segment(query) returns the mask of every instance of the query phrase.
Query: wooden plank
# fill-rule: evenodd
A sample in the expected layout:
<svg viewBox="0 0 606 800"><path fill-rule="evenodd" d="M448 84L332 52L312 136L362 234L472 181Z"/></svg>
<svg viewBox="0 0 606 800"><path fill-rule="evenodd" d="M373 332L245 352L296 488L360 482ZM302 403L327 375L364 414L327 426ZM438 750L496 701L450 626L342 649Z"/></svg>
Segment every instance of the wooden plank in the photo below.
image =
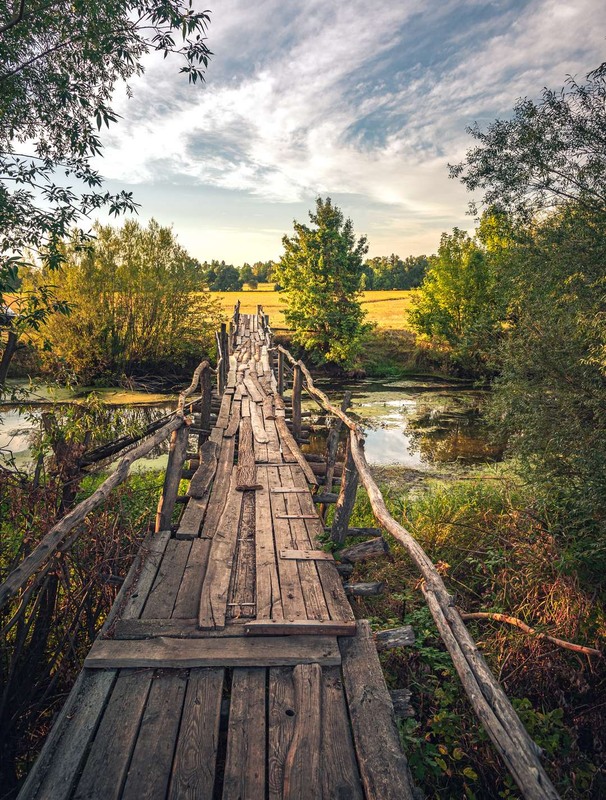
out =
<svg viewBox="0 0 606 800"><path fill-rule="evenodd" d="M258 468L258 477L263 490L258 495L255 505L255 549L256 571L256 613L258 619L272 619L279 620L283 618L280 583L278 578L277 563L273 532L271 508L269 498L269 484L267 470L263 468Z"/></svg>
<svg viewBox="0 0 606 800"><path fill-rule="evenodd" d="M277 564L281 590L283 613L285 619L290 620L307 619L307 613L297 563L289 560L278 559ZM286 511L285 496L277 494L270 494L270 500L273 522L275 545L277 549L292 549L293 545L289 521L279 517ZM275 467L267 469L269 489L281 485L278 471ZM256 618L261 618L259 613Z"/></svg>
<svg viewBox="0 0 606 800"><path fill-rule="evenodd" d="M284 764L283 795L284 800L317 800L321 795L322 774L320 757L322 732L321 727L321 683L322 667L317 664L296 665L293 670L295 723L293 734Z"/></svg>
<svg viewBox="0 0 606 800"><path fill-rule="evenodd" d="M261 444L266 444L270 441L265 429L262 411L260 407L253 402L250 406L251 420L255 441Z"/></svg>
<svg viewBox="0 0 606 800"><path fill-rule="evenodd" d="M252 375L251 377L250 373L244 378L243 382L246 389L250 398L253 403L263 403L263 394L260 389L258 382L253 380Z"/></svg>
<svg viewBox="0 0 606 800"><path fill-rule="evenodd" d="M235 400L232 404L230 420L224 434L225 438L234 437L238 429L241 416L241 402Z"/></svg>
<svg viewBox="0 0 606 800"><path fill-rule="evenodd" d="M243 627L246 635L325 635L344 636L355 635L356 629L356 622L337 622L330 620L301 620L294 622L279 620L264 620L258 619L246 622Z"/></svg>
<svg viewBox="0 0 606 800"><path fill-rule="evenodd" d="M142 618L170 618L173 610L185 568L191 549L191 541L170 540L167 545L165 553L142 613Z"/></svg>
<svg viewBox="0 0 606 800"><path fill-rule="evenodd" d="M242 511L238 534L237 546L230 584L226 617L230 619L255 617L255 492L244 492L242 499Z"/></svg>
<svg viewBox="0 0 606 800"><path fill-rule="evenodd" d="M296 487L286 486L288 487L275 487L271 489L271 493L274 494L300 493L308 494L309 490L308 488Z"/></svg>
<svg viewBox="0 0 606 800"><path fill-rule="evenodd" d="M113 639L119 640L138 639L146 639L162 637L177 638L198 638L244 636L244 625L232 620L222 631L203 631L199 629L197 616L190 618L153 619L119 620L115 623Z"/></svg>
<svg viewBox="0 0 606 800"><path fill-rule="evenodd" d="M253 431L251 423L251 418L242 418L240 425L238 455L237 478L236 487L237 491L242 491L253 490L261 488L257 478L257 472L255 464L255 455L253 447Z"/></svg>
<svg viewBox="0 0 606 800"><path fill-rule="evenodd" d="M226 760L223 784L223 800L241 800L265 797L266 718L265 699L266 669L236 669L233 674Z"/></svg>
<svg viewBox="0 0 606 800"><path fill-rule="evenodd" d="M293 674L292 669L285 667L277 667L269 670L269 720L268 743L268 780L269 800L283 800L284 766L294 731L295 719L295 704Z"/></svg>
<svg viewBox="0 0 606 800"><path fill-rule="evenodd" d="M175 537L180 540L195 539L199 536L200 530L209 502L209 494L202 498L194 497L190 497L182 516Z"/></svg>
<svg viewBox="0 0 606 800"><path fill-rule="evenodd" d="M322 798L347 798L347 800L365 800L356 759L340 671L338 667L327 667L322 670L322 737L321 752L322 774Z"/></svg>
<svg viewBox="0 0 606 800"><path fill-rule="evenodd" d="M316 477L313 471L301 452L295 440L289 430L286 424L285 418L277 415L276 418L276 425L281 441L292 455L303 471L308 481L311 485L318 485Z"/></svg>
<svg viewBox="0 0 606 800"><path fill-rule="evenodd" d="M304 520L312 519L317 520L319 515L314 514L290 513L292 514L284 514L276 515L276 518L281 519Z"/></svg>
<svg viewBox="0 0 606 800"><path fill-rule="evenodd" d="M264 414L264 424L266 433L268 438L267 449L268 456L267 460L270 462L275 461L282 461L282 452L279 437L274 419L269 419Z"/></svg>
<svg viewBox="0 0 606 800"><path fill-rule="evenodd" d="M224 681L224 668L209 668L207 669L192 669L189 677L171 776L168 800L201 800L212 797L215 778L223 681Z"/></svg>
<svg viewBox="0 0 606 800"><path fill-rule="evenodd" d="M48 800L66 800L71 794L75 779L82 765L88 748L113 687L116 675L115 670L104 672L93 672L85 671L80 674L66 702L45 743L43 750L30 772L19 796L23 800L34 800L34 798L48 798Z"/></svg>
<svg viewBox="0 0 606 800"><path fill-rule="evenodd" d="M304 559L298 559L297 564L304 596L308 619L326 620L330 619L330 615L315 561ZM301 513L306 500L311 504L311 495L291 494L285 495L286 510L291 517L290 524L292 538L295 550L310 551L313 547L305 519L309 516ZM286 466L279 470L282 485L294 487L294 481L290 467ZM319 559L326 561L326 557Z"/></svg>
<svg viewBox="0 0 606 800"><path fill-rule="evenodd" d="M334 561L334 558L332 554L328 552L320 550L308 550L286 549L279 551L279 557L285 559L289 559L307 561L314 561L319 560Z"/></svg>
<svg viewBox="0 0 606 800"><path fill-rule="evenodd" d="M231 474L233 470L235 443L233 438L223 440L219 456L218 464L204 523L201 534L209 538L213 537L224 510L229 490Z"/></svg>
<svg viewBox="0 0 606 800"><path fill-rule="evenodd" d="M241 402L241 418L249 418L251 414L250 409L250 398L247 396L243 396Z"/></svg>
<svg viewBox="0 0 606 800"><path fill-rule="evenodd" d="M220 409L215 426L215 427L223 429L227 428L229 423L231 405L232 403L232 396L227 394L223 394Z"/></svg>
<svg viewBox="0 0 606 800"><path fill-rule="evenodd" d="M236 490L236 473L231 476L229 491L224 510L219 521L212 543L206 575L202 587L199 614L199 625L202 630L224 627L225 623L229 588L232 568L236 547L242 504L242 493Z"/></svg>
<svg viewBox="0 0 606 800"><path fill-rule="evenodd" d="M197 538L192 541L190 552L176 600L172 615L176 619L189 619L197 616L201 591L207 568L212 540Z"/></svg>
<svg viewBox="0 0 606 800"><path fill-rule="evenodd" d="M335 637L325 636L274 636L270 637L235 637L192 639L183 639L164 637L142 640L96 640L85 661L85 667L91 669L130 668L154 667L159 668L184 668L212 666L275 666L317 662L321 664L338 665L341 660Z"/></svg>
<svg viewBox="0 0 606 800"><path fill-rule="evenodd" d="M146 540L139 551L143 561L139 576L128 596L124 599L122 609L117 613L122 619L138 618L145 604L147 597L155 579L167 545L170 540L170 531L165 531L151 535Z"/></svg>
<svg viewBox="0 0 606 800"><path fill-rule="evenodd" d="M146 706L121 800L155 800L166 796L187 683L186 671L171 671L154 675Z"/></svg>
<svg viewBox="0 0 606 800"><path fill-rule="evenodd" d="M121 672L118 676L109 701L93 742L74 796L74 800L119 800L131 758L152 680L152 670L143 673Z"/></svg>
<svg viewBox="0 0 606 800"><path fill-rule="evenodd" d="M369 623L363 619L357 623L358 629L357 636L340 640L340 648L343 656L342 673L358 762L366 796L370 800L413 800L412 782L407 761L401 750L391 702L372 637Z"/></svg>
<svg viewBox="0 0 606 800"><path fill-rule="evenodd" d="M209 489L216 472L219 451L219 447L215 441L207 440L202 446L200 450L200 463L191 479L187 494L190 497L194 497L201 498L207 495Z"/></svg>

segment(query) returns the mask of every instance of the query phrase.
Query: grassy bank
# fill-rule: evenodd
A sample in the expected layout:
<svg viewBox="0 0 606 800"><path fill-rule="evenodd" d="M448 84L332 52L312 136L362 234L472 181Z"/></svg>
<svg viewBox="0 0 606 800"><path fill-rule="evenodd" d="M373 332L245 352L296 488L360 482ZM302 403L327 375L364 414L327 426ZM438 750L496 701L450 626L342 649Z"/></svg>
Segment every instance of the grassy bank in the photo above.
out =
<svg viewBox="0 0 606 800"><path fill-rule="evenodd" d="M581 585L575 574L566 572L564 547L550 531L545 511L519 481L502 469L484 476L433 487L412 497L385 488L391 512L408 527L441 570L458 606L467 611L503 612L521 619L539 630L575 642L599 648L606 632L604 608L594 587ZM506 798L519 796L473 713L424 602L416 573L402 547L390 538L392 557L356 565L352 581L379 580L386 584L383 596L356 600L356 615L369 618L377 630L412 623L417 638L414 646L380 656L390 688L410 688L415 717L401 723L401 733L415 777L428 798ZM602 770L606 754L602 735L602 710L606 700L606 674L603 659L588 659L498 622L484 621L468 623L495 674L503 684L529 731L545 752L546 767L565 798L605 797L606 778ZM373 518L365 492L360 490L351 525L372 526Z"/></svg>

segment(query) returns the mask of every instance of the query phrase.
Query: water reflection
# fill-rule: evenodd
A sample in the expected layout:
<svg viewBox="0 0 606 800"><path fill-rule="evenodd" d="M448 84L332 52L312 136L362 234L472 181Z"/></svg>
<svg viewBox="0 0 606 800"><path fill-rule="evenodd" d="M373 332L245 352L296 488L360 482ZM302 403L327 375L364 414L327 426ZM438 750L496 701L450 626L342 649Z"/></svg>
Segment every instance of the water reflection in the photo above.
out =
<svg viewBox="0 0 606 800"><path fill-rule="evenodd" d="M478 464L502 459L502 446L492 443L482 413L488 394L468 386L437 380L408 380L389 383L367 382L336 388L323 387L337 403L348 387L353 393L350 413L360 421L366 433L366 455L369 463L377 465L394 465L416 470L430 470L439 464ZM313 452L324 452L323 439L313 436L309 448Z"/></svg>

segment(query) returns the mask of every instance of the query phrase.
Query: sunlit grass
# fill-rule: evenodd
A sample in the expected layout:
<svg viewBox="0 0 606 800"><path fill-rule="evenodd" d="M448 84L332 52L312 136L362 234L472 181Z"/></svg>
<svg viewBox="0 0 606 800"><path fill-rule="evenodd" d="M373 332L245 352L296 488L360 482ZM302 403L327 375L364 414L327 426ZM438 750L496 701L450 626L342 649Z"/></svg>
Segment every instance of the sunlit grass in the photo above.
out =
<svg viewBox="0 0 606 800"><path fill-rule="evenodd" d="M412 291L368 291L363 294L362 303L364 309L367 313L367 321L377 324L379 328L396 330L409 329L408 316L412 295ZM231 316L235 304L239 299L241 304L240 309L242 313L255 313L258 305L262 305L265 313L269 315L271 323L274 328L280 328L287 327L283 314L283 310L286 304L285 299L281 294L272 290L270 284L260 284L256 290L244 290L237 292L210 292L218 299L225 314Z"/></svg>

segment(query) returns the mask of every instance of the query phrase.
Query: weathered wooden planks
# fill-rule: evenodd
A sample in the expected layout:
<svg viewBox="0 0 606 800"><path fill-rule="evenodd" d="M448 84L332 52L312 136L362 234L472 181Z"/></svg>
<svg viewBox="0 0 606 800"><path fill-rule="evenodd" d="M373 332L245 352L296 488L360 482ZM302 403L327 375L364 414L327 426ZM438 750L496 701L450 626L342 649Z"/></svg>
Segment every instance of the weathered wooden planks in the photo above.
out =
<svg viewBox="0 0 606 800"><path fill-rule="evenodd" d="M236 475L232 473L224 510L217 524L212 543L207 570L201 592L199 615L199 624L201 629L223 628L225 624L229 587L237 540L242 504L242 492L236 491Z"/></svg>
<svg viewBox="0 0 606 800"><path fill-rule="evenodd" d="M73 800L119 800L139 731L140 724L152 681L152 669L144 673L122 672L118 675L111 697L96 734L81 777Z"/></svg>
<svg viewBox="0 0 606 800"><path fill-rule="evenodd" d="M247 417L241 420L240 424L237 473L237 481L236 490L241 491L254 490L262 487L257 481L257 472L255 462L255 455L253 447L253 432L251 422L251 418Z"/></svg>
<svg viewBox="0 0 606 800"><path fill-rule="evenodd" d="M247 798L263 798L265 794L266 735L265 702L266 669L235 669L233 675L230 711L230 721L223 786L223 800L243 800Z"/></svg>
<svg viewBox="0 0 606 800"><path fill-rule="evenodd" d="M209 668L207 669L191 669L189 677L170 780L169 800L199 800L212 797L214 784L219 735L219 728L224 668Z"/></svg>
<svg viewBox="0 0 606 800"><path fill-rule="evenodd" d="M393 709L372 638L369 623L365 621L358 621L358 635L340 641L340 647L343 657L342 673L351 720L355 747L366 796L370 800L394 800L403 798L413 800L412 784L407 761L400 748L399 737L393 714Z"/></svg>
<svg viewBox="0 0 606 800"><path fill-rule="evenodd" d="M187 673L178 669L154 675L123 792L121 800L155 800L160 797L165 797L170 778L176 737L180 722L187 680Z"/></svg>
<svg viewBox="0 0 606 800"><path fill-rule="evenodd" d="M281 637L245 637L186 639L164 637L142 640L96 640L85 662L85 667L92 669L133 668L151 667L173 669L210 666L263 666L294 665L298 663L317 663L331 665L339 664L341 660L335 637L323 636L285 636Z"/></svg>
<svg viewBox="0 0 606 800"><path fill-rule="evenodd" d="M283 800L315 800L320 796L321 778L320 760L321 752L321 681L322 669L318 663L304 665L299 663L293 670L295 725L284 765L283 776Z"/></svg>
<svg viewBox="0 0 606 800"><path fill-rule="evenodd" d="M325 635L344 636L355 635L356 629L356 621L348 622L310 619L291 622L277 619L257 619L249 621L244 624L244 632L249 635Z"/></svg>

